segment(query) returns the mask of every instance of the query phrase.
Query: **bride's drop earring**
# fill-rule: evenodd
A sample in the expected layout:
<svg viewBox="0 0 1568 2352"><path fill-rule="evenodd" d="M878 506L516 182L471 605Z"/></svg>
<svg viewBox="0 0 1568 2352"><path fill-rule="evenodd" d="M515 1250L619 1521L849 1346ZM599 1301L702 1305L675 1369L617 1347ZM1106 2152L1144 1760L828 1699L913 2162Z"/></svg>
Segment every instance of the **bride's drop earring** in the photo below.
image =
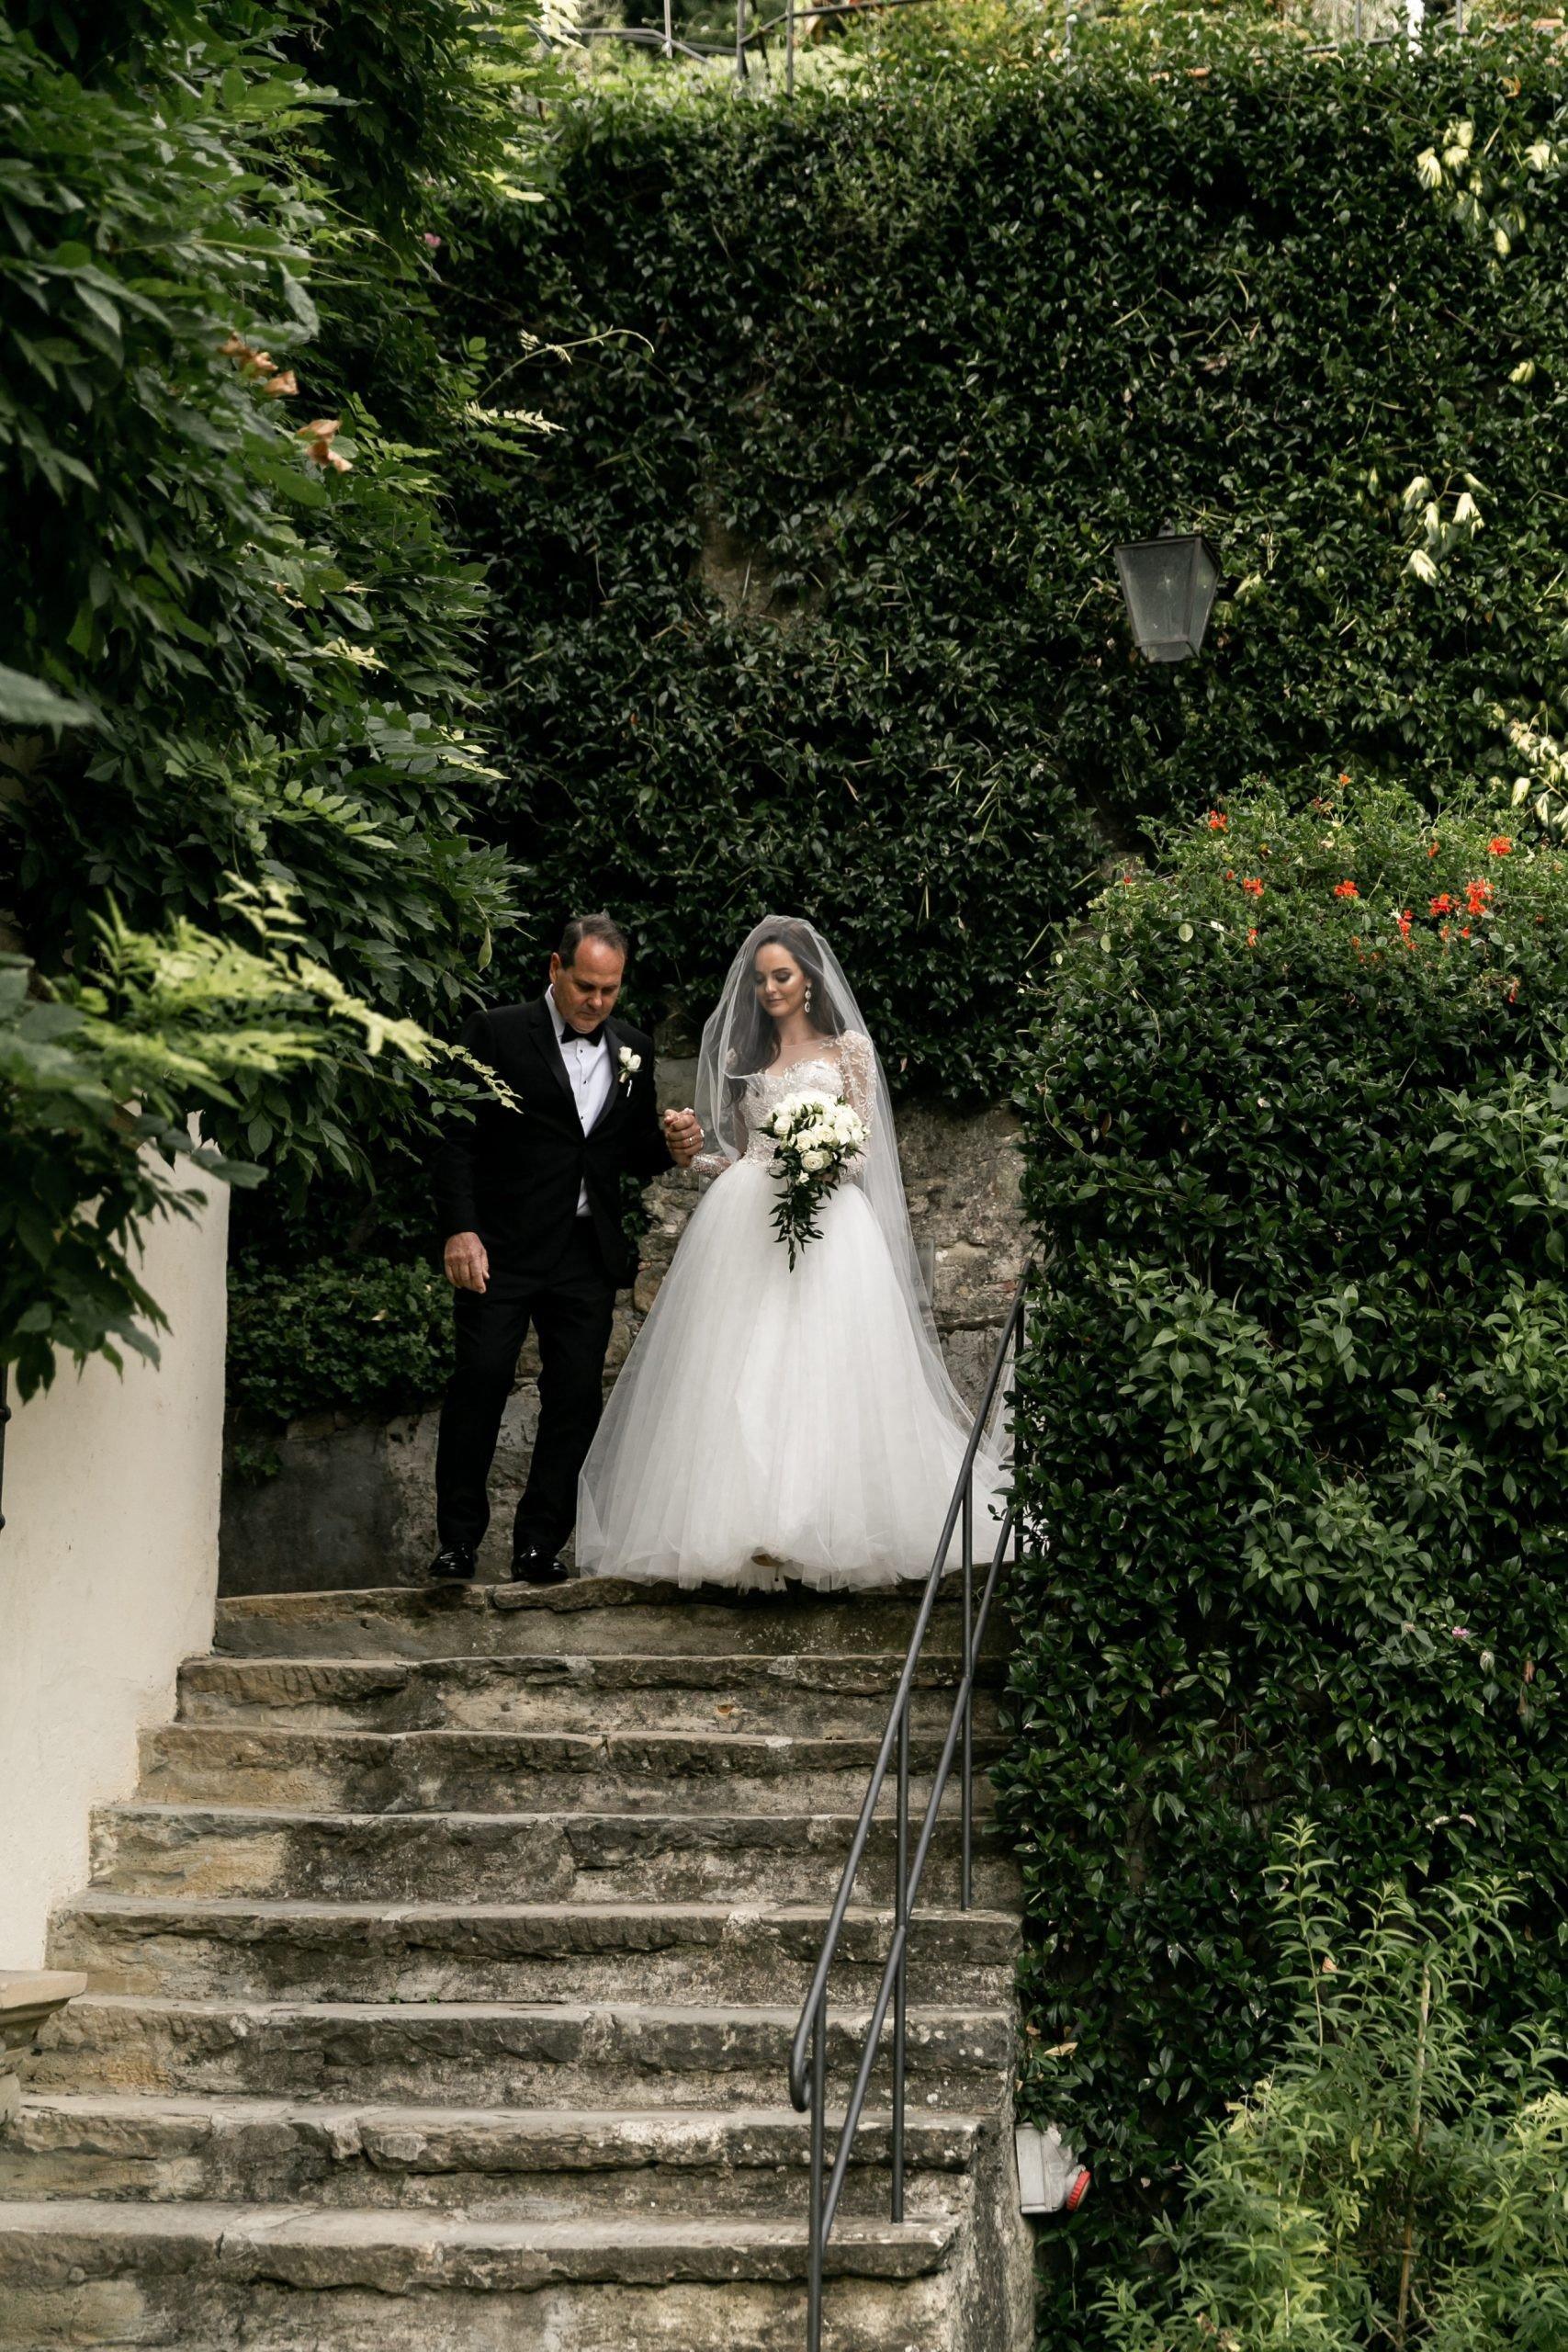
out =
<svg viewBox="0 0 1568 2352"><path fill-rule="evenodd" d="M804 995L804 1009L807 1015L811 1012L813 998L813 990L812 984L808 981L806 986Z"/></svg>

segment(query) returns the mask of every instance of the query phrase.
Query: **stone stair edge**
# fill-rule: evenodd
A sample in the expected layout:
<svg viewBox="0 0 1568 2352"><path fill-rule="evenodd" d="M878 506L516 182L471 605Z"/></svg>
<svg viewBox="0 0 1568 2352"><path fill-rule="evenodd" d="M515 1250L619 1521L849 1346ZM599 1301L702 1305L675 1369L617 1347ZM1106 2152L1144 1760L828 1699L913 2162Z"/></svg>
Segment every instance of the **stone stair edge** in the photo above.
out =
<svg viewBox="0 0 1568 2352"><path fill-rule="evenodd" d="M132 1795L101 1801L93 1807L94 1819L148 1818L156 1822L268 1824L288 1828L314 1823L368 1827L401 1824L451 1823L458 1830L470 1826L503 1827L520 1834L529 1828L563 1826L624 1831L629 1826L655 1830L662 1824L690 1828L694 1823L721 1835L744 1823L776 1834L791 1824L852 1832L859 1817L859 1808L802 1805L795 1813L779 1808L761 1815L745 1806L705 1808L699 1814L671 1806L667 1812L640 1807L634 1815L615 1808L572 1807L557 1804L495 1810L446 1804L426 1809L378 1810L331 1804L288 1805ZM1004 1841L1005 1832L992 1815L976 1814L974 1826L976 1843L994 1848ZM939 1829L957 1831L957 1818L942 1815ZM893 1817L878 1815L875 1826L887 1830Z"/></svg>
<svg viewBox="0 0 1568 2352"><path fill-rule="evenodd" d="M525 2002L490 1999L351 2001L313 2000L294 1996L273 1999L87 1990L72 2003L77 2019L100 2012L218 2020L231 2017L250 2020L321 2019L337 2023L392 2023L412 2018L583 2024L610 2019L633 2019L645 2024L777 2025L793 2032L800 2013L798 2003L781 2004L648 2001ZM906 2011L912 2026L943 2024L964 2030L1011 2013L1010 2002L912 2001ZM847 2031L868 2026L873 2004L853 2001L832 2004L829 2023ZM891 2025L885 2021L884 2041L891 2036Z"/></svg>
<svg viewBox="0 0 1568 2352"><path fill-rule="evenodd" d="M881 1739L874 1732L811 1734L630 1727L587 1731L491 1729L457 1725L389 1729L279 1724L223 1720L170 1723L144 1728L141 1740L152 1747L268 1742L277 1753L290 1741L301 1751L332 1743L327 1752L373 1754L389 1746L397 1753L442 1745L452 1753L477 1744L480 1752L497 1756L510 1748L551 1747L570 1756L649 1747L657 1758L673 1758L683 1752L700 1753L718 1745L725 1753L821 1755L832 1762L874 1762ZM911 1751L941 1755L943 1733L916 1729L910 1736ZM976 1733L975 1752L1000 1757L1005 1744L999 1736Z"/></svg>
<svg viewBox="0 0 1568 2352"><path fill-rule="evenodd" d="M85 1914L129 1919L171 1917L176 1921L216 1921L229 1917L281 1923L295 1920L347 1926L440 1924L462 1920L486 1924L582 1920L601 1929L613 1918L631 1924L682 1923L694 1927L768 1924L794 1927L827 1922L828 1911L822 1905L716 1902L477 1903L457 1900L419 1903L404 1901L355 1903L312 1897L143 1895L87 1887L56 1907L56 1923ZM987 1932L1018 1927L1015 1913L976 1905L966 1910L953 1904L919 1905L914 1922L965 1923ZM849 1905L844 1915L844 1927L892 1927L896 1914L889 1905Z"/></svg>
<svg viewBox="0 0 1568 2352"><path fill-rule="evenodd" d="M814 1587L795 1579L772 1591L743 1591L719 1585L677 1587L667 1580L573 1577L552 1586L527 1586L502 1580L397 1583L350 1588L320 1587L285 1592L219 1596L219 1613L243 1616L289 1615L321 1611L323 1604L335 1612L351 1612L356 1606L418 1603L422 1613L456 1613L486 1609L571 1615L586 1608L684 1609L713 1607L761 1613L826 1605L918 1605L929 1582L929 1570L868 1589ZM940 1606L963 1600L962 1571L946 1572L936 1598Z"/></svg>
<svg viewBox="0 0 1568 2352"><path fill-rule="evenodd" d="M590 2170L613 2159L703 2167L716 2151L734 2162L730 2143L756 2142L758 2163L771 2163L770 2151L807 2140L811 2119L788 2104L672 2105L652 2109L626 2106L526 2106L234 2093L43 2091L25 2095L18 2120L22 2128L51 2120L86 2130L140 2126L148 2133L199 2124L237 2132L282 2126L315 2135L441 2135L471 2139L477 2156L488 2143L533 2147L558 2166L570 2161L563 2152L577 2143L582 2154L574 2168ZM914 2108L906 2115L906 2144L914 2163L946 2170L963 2169L973 2158L975 2143L994 2125L994 2117L956 2107L934 2112ZM891 2128L891 2109L867 2107L861 2117L854 2148L857 2159L881 2164ZM826 2133L830 2153L836 2147L842 2118L830 2112Z"/></svg>
<svg viewBox="0 0 1568 2352"><path fill-rule="evenodd" d="M116 2242L166 2243L209 2253L228 2268L243 2267L247 2252L274 2263L288 2249L346 2256L343 2283L350 2283L355 2255L463 2255L538 2256L548 2266L540 2278L583 2281L614 2277L641 2252L659 2258L658 2284L708 2275L704 2257L717 2257L715 2282L727 2283L749 2275L738 2263L750 2253L769 2265L759 2276L804 2276L806 2231L799 2221L684 2219L596 2215L586 2221L474 2220L433 2210L215 2204L196 2200L155 2204L63 2199L0 2201L0 2281L8 2258L28 2245L62 2241L104 2266L113 2260ZM845 2216L829 2243L829 2275L908 2278L944 2264L961 2234L962 2223L943 2218L894 2222ZM487 2269L479 2282L491 2290L536 2281L527 2275L513 2280L501 2267Z"/></svg>
<svg viewBox="0 0 1568 2352"><path fill-rule="evenodd" d="M778 1668L788 1667L814 1673L830 1669L900 1673L908 1655L905 1649L712 1650L698 1652L639 1650L484 1653L457 1650L408 1656L392 1652L353 1655L330 1652L190 1652L179 1663L182 1676L209 1671L220 1679L241 1679L258 1672L321 1673L336 1676L385 1676L397 1682L452 1671L505 1679L524 1679L578 1670L643 1668L660 1678L723 1671L779 1679ZM959 1652L940 1651L923 1662L946 1676L956 1670ZM982 1672L994 1673L999 1662L989 1653L977 1661Z"/></svg>

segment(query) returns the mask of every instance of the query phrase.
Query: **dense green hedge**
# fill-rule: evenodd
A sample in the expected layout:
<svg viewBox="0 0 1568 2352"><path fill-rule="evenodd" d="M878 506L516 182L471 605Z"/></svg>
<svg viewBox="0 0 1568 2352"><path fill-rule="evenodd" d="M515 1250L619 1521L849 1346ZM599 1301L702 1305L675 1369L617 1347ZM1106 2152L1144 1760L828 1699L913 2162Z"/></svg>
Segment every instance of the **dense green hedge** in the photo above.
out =
<svg viewBox="0 0 1568 2352"><path fill-rule="evenodd" d="M1540 605L1561 563L1568 411L1559 386L1568 228L1558 186L1513 162L1555 116L1562 75L1544 41L1314 58L1275 43L1254 52L1218 26L1201 28L1205 76L1143 51L1055 64L1028 41L964 52L913 37L861 76L784 103L660 85L587 96L565 124L551 199L478 232L447 271L455 325L487 336L509 397L543 405L560 427L527 471L498 467L473 489L468 524L495 594L488 671L513 779L499 805L505 840L534 870L524 922L495 968L498 988L527 976L562 910L586 899L615 905L640 940L639 1003L702 1010L746 922L772 903L807 906L832 933L906 1078L970 1093L997 1091L1031 956L1046 925L1084 900L1103 855L1164 811L1191 809L1248 772L1322 755L1434 778L1493 756L1495 699L1529 710L1558 695ZM1218 539L1231 586L1201 663L1161 674L1132 662L1108 547L1172 519ZM1524 194L1508 264L1421 186L1416 160L1457 115ZM1407 569L1427 526L1399 492L1427 475L1439 547L1473 476L1484 531L1449 548L1435 589ZM523 353L519 334L571 345L570 363Z"/></svg>
<svg viewBox="0 0 1568 2352"><path fill-rule="evenodd" d="M230 1405L273 1426L328 1404L349 1412L385 1414L417 1407L439 1392L450 1370L451 1289L439 1271L412 1255L400 1262L378 1257L329 1258L278 1272L237 1267L230 1277L228 1378Z"/></svg>
<svg viewBox="0 0 1568 2352"><path fill-rule="evenodd" d="M1058 960L1028 1053L1026 1204L1048 1253L1023 1376L1026 1505L1045 1547L1020 1571L1012 1689L1019 1735L1000 1783L1024 1862L1032 1937L1025 1984L1039 2043L1028 2097L1077 2131L1104 2192L1082 2218L1079 2256L1124 2264L1143 2186L1157 2200L1197 2144L1200 2125L1266 2073L1283 2013L1265 1937L1265 1871L1286 1817L1311 1817L1342 1897L1498 1868L1527 1886L1514 1949L1489 1979L1497 2034L1523 2013L1561 2020L1568 1996L1568 857L1518 835L1488 797L1428 813L1394 787L1341 785L1328 773L1241 797L1160 844L1156 873L1112 883Z"/></svg>

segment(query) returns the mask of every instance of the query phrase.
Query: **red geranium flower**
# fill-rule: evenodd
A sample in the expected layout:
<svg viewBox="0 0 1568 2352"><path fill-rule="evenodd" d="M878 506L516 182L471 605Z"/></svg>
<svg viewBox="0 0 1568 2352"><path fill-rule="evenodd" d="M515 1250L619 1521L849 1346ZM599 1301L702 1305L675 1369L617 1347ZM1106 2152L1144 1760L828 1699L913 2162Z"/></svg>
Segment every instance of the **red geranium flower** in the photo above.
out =
<svg viewBox="0 0 1568 2352"><path fill-rule="evenodd" d="M1504 856L1512 854L1513 842L1508 837L1497 836L1490 840L1487 845L1489 854L1495 856Z"/></svg>
<svg viewBox="0 0 1568 2352"><path fill-rule="evenodd" d="M1412 910L1402 910L1396 918L1398 929L1402 936L1408 939L1412 929L1413 918Z"/></svg>
<svg viewBox="0 0 1568 2352"><path fill-rule="evenodd" d="M1255 897L1260 898L1264 893L1265 887L1261 879L1255 877L1243 877L1240 886L1244 891Z"/></svg>
<svg viewBox="0 0 1568 2352"><path fill-rule="evenodd" d="M1206 820L1207 826L1211 831L1223 831L1228 829L1228 817L1223 813L1212 810L1208 814Z"/></svg>
<svg viewBox="0 0 1568 2352"><path fill-rule="evenodd" d="M1333 895L1337 899L1357 899L1359 896L1358 886L1349 878L1342 880L1334 887Z"/></svg>
<svg viewBox="0 0 1568 2352"><path fill-rule="evenodd" d="M1493 887L1484 881L1477 880L1467 884L1466 901L1466 911L1472 915L1484 913L1494 895Z"/></svg>
<svg viewBox="0 0 1568 2352"><path fill-rule="evenodd" d="M1437 917L1455 911L1457 903L1450 894L1445 892L1433 897L1429 903L1429 910L1432 916Z"/></svg>
<svg viewBox="0 0 1568 2352"><path fill-rule="evenodd" d="M1257 927L1251 927L1247 933L1247 943L1249 946L1255 944L1258 936L1258 933Z"/></svg>

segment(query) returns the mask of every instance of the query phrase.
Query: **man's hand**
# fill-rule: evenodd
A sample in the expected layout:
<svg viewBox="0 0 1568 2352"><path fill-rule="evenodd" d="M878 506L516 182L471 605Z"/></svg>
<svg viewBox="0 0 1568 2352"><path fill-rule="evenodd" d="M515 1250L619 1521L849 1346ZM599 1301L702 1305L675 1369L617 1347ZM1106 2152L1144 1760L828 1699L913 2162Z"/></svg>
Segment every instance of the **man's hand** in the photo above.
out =
<svg viewBox="0 0 1568 2352"><path fill-rule="evenodd" d="M454 1287L483 1294L487 1287L490 1269L487 1250L478 1232L467 1231L450 1237L444 1246L444 1272Z"/></svg>
<svg viewBox="0 0 1568 2352"><path fill-rule="evenodd" d="M666 1143L678 1168L688 1169L702 1147L704 1136L702 1127L692 1110L666 1112L663 1122Z"/></svg>

